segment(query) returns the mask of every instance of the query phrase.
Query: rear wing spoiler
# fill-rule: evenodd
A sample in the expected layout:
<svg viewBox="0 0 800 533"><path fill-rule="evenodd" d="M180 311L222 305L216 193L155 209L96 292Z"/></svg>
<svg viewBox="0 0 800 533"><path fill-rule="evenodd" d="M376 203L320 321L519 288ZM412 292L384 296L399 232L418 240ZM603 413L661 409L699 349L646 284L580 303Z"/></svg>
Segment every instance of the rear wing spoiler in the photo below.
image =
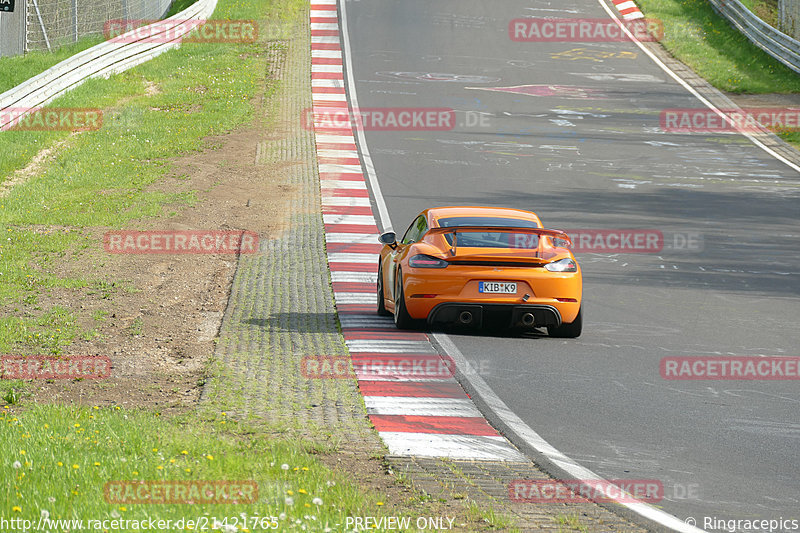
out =
<svg viewBox="0 0 800 533"><path fill-rule="evenodd" d="M524 233L550 237L556 239L563 240L569 248L572 244L571 238L564 231L551 229L537 228L524 228L505 226L458 226L456 227L445 227L431 228L425 233L428 235L438 235L453 234L453 241L450 251L452 257L456 255L458 233L493 232ZM541 239L539 239L537 250L537 255L541 257Z"/></svg>

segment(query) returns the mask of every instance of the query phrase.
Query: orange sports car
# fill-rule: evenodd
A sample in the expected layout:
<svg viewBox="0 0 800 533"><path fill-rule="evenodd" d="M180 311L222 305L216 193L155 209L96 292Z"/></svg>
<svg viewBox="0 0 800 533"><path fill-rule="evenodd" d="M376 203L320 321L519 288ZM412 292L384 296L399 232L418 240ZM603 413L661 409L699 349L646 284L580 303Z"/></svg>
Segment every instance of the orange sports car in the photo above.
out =
<svg viewBox="0 0 800 533"><path fill-rule="evenodd" d="M377 277L377 310L380 315L393 315L398 329L411 329L420 321L478 327L491 323L526 329L545 327L552 337L579 337L582 329L582 280L580 267L568 247L572 243L563 231L542 228L541 219L534 213L516 209L484 207L439 207L425 210L416 217L398 242L395 232L387 232L378 237L382 244Z"/></svg>

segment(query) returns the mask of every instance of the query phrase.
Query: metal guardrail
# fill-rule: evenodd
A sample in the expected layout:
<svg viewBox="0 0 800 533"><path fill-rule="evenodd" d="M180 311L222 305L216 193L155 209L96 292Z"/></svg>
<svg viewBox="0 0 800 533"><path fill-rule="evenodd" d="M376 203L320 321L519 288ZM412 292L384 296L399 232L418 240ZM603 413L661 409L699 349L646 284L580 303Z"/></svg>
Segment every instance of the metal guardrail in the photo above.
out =
<svg viewBox="0 0 800 533"><path fill-rule="evenodd" d="M192 29L186 21L206 19L212 14L217 4L217 0L198 0L195 4L170 18L147 27L156 29L150 32L145 32L141 29L128 32L112 41L107 41L79 53L63 61L34 77L0 95L0 130L12 123L16 117L24 116L25 112L19 113L19 110L34 110L41 107L91 78L104 77L127 70L179 45L182 37ZM157 42L159 34L164 36L163 42ZM17 113L3 113L7 110L17 110Z"/></svg>
<svg viewBox="0 0 800 533"><path fill-rule="evenodd" d="M774 28L755 15L737 0L709 0L713 7L754 44L800 75L800 42Z"/></svg>

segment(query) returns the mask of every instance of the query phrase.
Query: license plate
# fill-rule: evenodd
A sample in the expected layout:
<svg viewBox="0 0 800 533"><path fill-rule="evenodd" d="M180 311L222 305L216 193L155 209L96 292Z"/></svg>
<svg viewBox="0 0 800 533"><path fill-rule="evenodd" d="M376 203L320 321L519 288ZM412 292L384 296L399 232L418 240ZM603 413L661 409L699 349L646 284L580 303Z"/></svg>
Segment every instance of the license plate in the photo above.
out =
<svg viewBox="0 0 800 533"><path fill-rule="evenodd" d="M481 281L479 284L479 293L491 293L514 294L517 292L517 283L501 282L495 282Z"/></svg>

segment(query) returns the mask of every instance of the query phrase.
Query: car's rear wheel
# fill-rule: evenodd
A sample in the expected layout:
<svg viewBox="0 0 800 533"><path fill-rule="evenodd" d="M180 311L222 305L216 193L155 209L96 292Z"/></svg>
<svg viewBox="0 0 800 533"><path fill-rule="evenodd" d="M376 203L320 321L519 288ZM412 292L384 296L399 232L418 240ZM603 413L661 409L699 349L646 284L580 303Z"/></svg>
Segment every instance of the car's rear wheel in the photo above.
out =
<svg viewBox="0 0 800 533"><path fill-rule="evenodd" d="M408 313L405 303L405 299L402 280L402 272L398 270L396 278L395 300L394 317L394 321L397 328L405 330L413 328L415 322Z"/></svg>
<svg viewBox="0 0 800 533"><path fill-rule="evenodd" d="M392 314L386 309L385 304L385 297L383 287L382 265L379 261L377 279L377 314L380 316L388 316Z"/></svg>
<svg viewBox="0 0 800 533"><path fill-rule="evenodd" d="M582 307L578 313L575 319L572 323L564 324L558 327L552 326L547 327L548 332L551 337L562 338L576 338L580 336L582 331Z"/></svg>

